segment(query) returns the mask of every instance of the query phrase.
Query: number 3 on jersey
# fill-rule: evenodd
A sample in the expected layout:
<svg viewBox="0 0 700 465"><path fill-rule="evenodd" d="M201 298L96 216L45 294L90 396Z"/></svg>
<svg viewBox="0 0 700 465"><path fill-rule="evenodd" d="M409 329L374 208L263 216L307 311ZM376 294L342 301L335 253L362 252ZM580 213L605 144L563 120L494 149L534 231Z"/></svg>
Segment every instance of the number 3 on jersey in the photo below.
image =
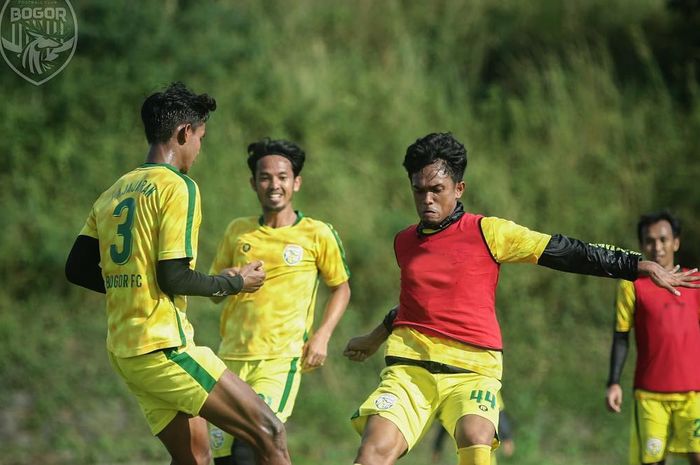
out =
<svg viewBox="0 0 700 465"><path fill-rule="evenodd" d="M117 226L117 235L122 237L122 247L120 252L116 244L110 245L110 256L113 262L119 265L125 264L129 259L132 251L133 239L132 232L135 210L135 202L134 198L124 198L115 208L113 212L113 217L121 217L126 209L126 217L124 221Z"/></svg>

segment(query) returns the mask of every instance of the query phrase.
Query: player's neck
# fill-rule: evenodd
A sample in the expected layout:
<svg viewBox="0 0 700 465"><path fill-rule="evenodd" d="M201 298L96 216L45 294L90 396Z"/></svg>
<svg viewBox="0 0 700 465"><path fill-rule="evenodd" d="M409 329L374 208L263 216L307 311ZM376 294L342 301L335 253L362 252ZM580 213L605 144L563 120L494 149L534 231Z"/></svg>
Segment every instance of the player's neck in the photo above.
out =
<svg viewBox="0 0 700 465"><path fill-rule="evenodd" d="M146 163L155 163L168 164L180 170L181 166L180 158L172 148L165 144L152 144L150 147L145 160Z"/></svg>
<svg viewBox="0 0 700 465"><path fill-rule="evenodd" d="M265 225L272 228L278 228L293 225L297 220L297 215L291 204L280 211L263 211L262 223Z"/></svg>

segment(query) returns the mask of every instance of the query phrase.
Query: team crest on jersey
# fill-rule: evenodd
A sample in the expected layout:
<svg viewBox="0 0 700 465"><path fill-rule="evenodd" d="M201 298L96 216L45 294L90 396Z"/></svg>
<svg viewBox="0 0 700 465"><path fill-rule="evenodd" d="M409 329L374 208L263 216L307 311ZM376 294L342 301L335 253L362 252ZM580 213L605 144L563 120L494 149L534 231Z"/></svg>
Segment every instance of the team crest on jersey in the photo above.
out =
<svg viewBox="0 0 700 465"><path fill-rule="evenodd" d="M392 408L395 404L397 400L396 396L392 394L381 394L375 401L375 405L378 409L382 410L386 410Z"/></svg>
<svg viewBox="0 0 700 465"><path fill-rule="evenodd" d="M247 252L251 249L251 245L248 243L244 243L242 247L242 251L245 252Z"/></svg>
<svg viewBox="0 0 700 465"><path fill-rule="evenodd" d="M646 443L646 453L652 456L656 456L662 452L663 444L662 440L657 438L649 438Z"/></svg>
<svg viewBox="0 0 700 465"><path fill-rule="evenodd" d="M224 435L222 430L216 427L212 426L209 432L210 438L210 445L212 449L216 449L222 447L224 440Z"/></svg>
<svg viewBox="0 0 700 465"><path fill-rule="evenodd" d="M34 85L41 85L62 71L68 64L76 50L78 35L78 27L75 13L69 0L6 0L0 15L0 52L7 63L18 75Z"/></svg>
<svg viewBox="0 0 700 465"><path fill-rule="evenodd" d="M301 246L292 244L288 244L284 249L283 254L283 258L285 262L289 265L296 265L302 260L303 256L303 250Z"/></svg>

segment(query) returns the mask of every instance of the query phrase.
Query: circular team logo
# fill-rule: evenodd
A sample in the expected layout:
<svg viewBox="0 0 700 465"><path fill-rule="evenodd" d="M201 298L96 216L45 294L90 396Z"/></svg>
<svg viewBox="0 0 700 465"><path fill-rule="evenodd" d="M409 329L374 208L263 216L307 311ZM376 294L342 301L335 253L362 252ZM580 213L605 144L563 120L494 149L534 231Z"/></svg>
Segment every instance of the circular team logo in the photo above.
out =
<svg viewBox="0 0 700 465"><path fill-rule="evenodd" d="M76 50L78 34L78 27L75 13L69 0L7 0L0 13L0 52L8 65L20 76L29 82L38 86L49 80L62 71L68 64Z"/></svg>
<svg viewBox="0 0 700 465"><path fill-rule="evenodd" d="M661 439L655 438L648 438L646 445L646 453L652 456L656 456L662 452L663 447L663 443Z"/></svg>
<svg viewBox="0 0 700 465"><path fill-rule="evenodd" d="M484 406L486 405L480 404L479 407L479 409L485 412L488 411L488 407Z"/></svg>
<svg viewBox="0 0 700 465"><path fill-rule="evenodd" d="M283 254L283 258L285 262L289 265L296 265L302 260L303 256L303 250L301 246L292 244L288 244L284 249Z"/></svg>
<svg viewBox="0 0 700 465"><path fill-rule="evenodd" d="M395 404L397 400L396 396L392 394L381 394L375 401L375 405L378 409L382 410L386 410L392 408Z"/></svg>
<svg viewBox="0 0 700 465"><path fill-rule="evenodd" d="M248 243L244 243L242 247L243 252L247 252L251 249L251 245Z"/></svg>
<svg viewBox="0 0 700 465"><path fill-rule="evenodd" d="M212 426L209 432L210 438L210 445L212 449L216 449L222 447L224 442L224 435L222 430L216 427Z"/></svg>

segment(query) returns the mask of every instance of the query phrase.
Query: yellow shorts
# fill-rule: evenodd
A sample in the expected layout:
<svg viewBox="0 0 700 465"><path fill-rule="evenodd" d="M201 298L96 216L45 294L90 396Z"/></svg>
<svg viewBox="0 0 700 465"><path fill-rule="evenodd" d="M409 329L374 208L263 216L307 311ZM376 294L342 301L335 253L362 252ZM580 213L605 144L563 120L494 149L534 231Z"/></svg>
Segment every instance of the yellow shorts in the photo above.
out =
<svg viewBox="0 0 700 465"><path fill-rule="evenodd" d="M664 394L652 393L636 389L634 412L632 419L632 428L630 452L630 464L651 463L662 461L668 452L679 453L700 452L700 392Z"/></svg>
<svg viewBox="0 0 700 465"><path fill-rule="evenodd" d="M282 422L286 421L292 413L299 387L301 378L300 359L296 357L264 360L224 360L227 367L249 385L267 404ZM210 445L213 457L217 458L231 455L231 449L233 442L233 437L212 424L209 424Z"/></svg>
<svg viewBox="0 0 700 465"><path fill-rule="evenodd" d="M436 417L453 438L458 420L468 414L478 415L489 420L497 432L499 411L497 395L502 385L499 380L474 373L446 374L434 374L421 367L410 365L393 365L385 368L381 373L381 383L360 407L352 418L352 424L358 433L362 434L369 416L376 414L391 421L400 430L408 445L408 450L412 449L427 431ZM498 447L498 439L494 438L493 448Z"/></svg>
<svg viewBox="0 0 700 465"><path fill-rule="evenodd" d="M115 357L110 351L109 357L114 370L119 374L136 398L145 416L152 433L157 435L171 422L179 411L192 415L197 415L212 390L226 368L223 362L207 347L198 347L192 344L185 347L161 350L138 356L126 358Z"/></svg>

